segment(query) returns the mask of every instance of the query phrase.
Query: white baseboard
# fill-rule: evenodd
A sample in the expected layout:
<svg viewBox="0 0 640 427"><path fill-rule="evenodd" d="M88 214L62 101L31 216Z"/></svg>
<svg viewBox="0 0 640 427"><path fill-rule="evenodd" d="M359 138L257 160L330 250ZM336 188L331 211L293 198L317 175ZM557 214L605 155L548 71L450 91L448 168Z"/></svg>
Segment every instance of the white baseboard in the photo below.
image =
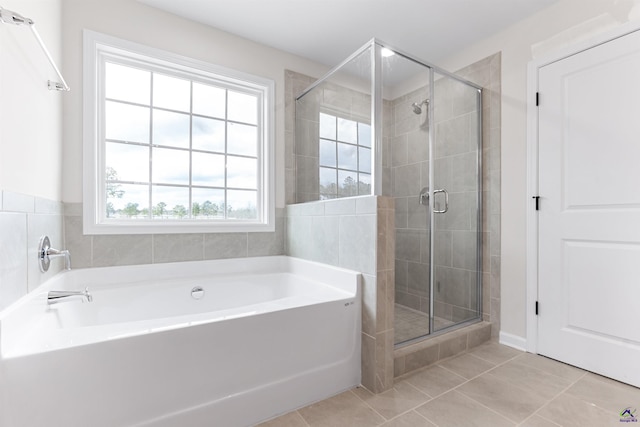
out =
<svg viewBox="0 0 640 427"><path fill-rule="evenodd" d="M527 346L527 342L526 338L507 333L501 331L499 335L499 343L522 351L526 351Z"/></svg>

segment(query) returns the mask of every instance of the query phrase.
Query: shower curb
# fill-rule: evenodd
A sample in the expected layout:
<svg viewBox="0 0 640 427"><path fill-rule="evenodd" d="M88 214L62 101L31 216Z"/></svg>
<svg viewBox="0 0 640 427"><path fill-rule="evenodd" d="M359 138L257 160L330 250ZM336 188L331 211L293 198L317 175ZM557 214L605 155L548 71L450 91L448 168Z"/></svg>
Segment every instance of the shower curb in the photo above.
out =
<svg viewBox="0 0 640 427"><path fill-rule="evenodd" d="M491 323L483 321L435 337L394 349L394 378L401 376L416 370L433 364L439 361L467 351L472 348L491 340Z"/></svg>

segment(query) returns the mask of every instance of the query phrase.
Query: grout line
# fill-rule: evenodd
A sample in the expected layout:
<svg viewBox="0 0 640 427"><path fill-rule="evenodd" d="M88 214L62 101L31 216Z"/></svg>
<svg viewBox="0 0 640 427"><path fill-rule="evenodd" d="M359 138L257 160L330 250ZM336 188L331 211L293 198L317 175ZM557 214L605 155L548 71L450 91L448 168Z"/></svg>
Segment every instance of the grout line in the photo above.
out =
<svg viewBox="0 0 640 427"><path fill-rule="evenodd" d="M297 413L297 414L307 427L311 427L309 423L307 421L302 415L299 411L299 410L294 411Z"/></svg>
<svg viewBox="0 0 640 427"><path fill-rule="evenodd" d="M367 407L370 409L383 420L383 422L379 424L377 424L378 426L383 424L387 422L388 420L381 414L372 407L368 402L361 398L358 394L353 391L356 389L350 389L349 391L360 401ZM367 392L371 393L370 391L365 389ZM375 396L378 395L372 393L374 397ZM388 391L393 389L393 387L390 389L386 391Z"/></svg>
<svg viewBox="0 0 640 427"><path fill-rule="evenodd" d="M538 411L536 411L520 423L517 425L520 426L524 425L527 421L531 420L534 416L537 417L541 418L546 421L551 423L556 426L561 427L563 427L562 426L549 419L537 414ZM545 405L543 407L547 405L545 403Z"/></svg>
<svg viewBox="0 0 640 427"><path fill-rule="evenodd" d="M556 399L567 392L570 388L583 378L584 378L588 372L584 371L583 375L579 377L579 378L572 382L566 387L555 395L550 399L548 399L546 403L536 410L530 417L534 416L535 415L541 416L543 418L545 418L538 414L539 412L546 407ZM558 362L561 363L563 362ZM578 399L581 400L583 399Z"/></svg>

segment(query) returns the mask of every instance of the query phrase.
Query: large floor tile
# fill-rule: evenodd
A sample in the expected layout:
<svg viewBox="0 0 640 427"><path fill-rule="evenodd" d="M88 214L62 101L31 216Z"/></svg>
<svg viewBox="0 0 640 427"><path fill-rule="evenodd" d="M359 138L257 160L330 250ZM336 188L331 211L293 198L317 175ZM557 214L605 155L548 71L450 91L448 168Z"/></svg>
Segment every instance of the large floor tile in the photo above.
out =
<svg viewBox="0 0 640 427"><path fill-rule="evenodd" d="M438 366L435 366L419 371L405 378L407 381L423 392L432 397L435 397L448 391L468 380L465 378L451 371Z"/></svg>
<svg viewBox="0 0 640 427"><path fill-rule="evenodd" d="M501 380L490 374L485 374L464 384L457 389L459 392L481 403L487 407L518 423L522 422L543 406L548 400L543 398L532 392L521 388L507 382Z"/></svg>
<svg viewBox="0 0 640 427"><path fill-rule="evenodd" d="M378 413L388 420L389 420L422 404L431 399L431 398L406 381L400 381L395 384L393 388L380 394L374 394L363 388L354 389L354 393L364 401Z"/></svg>
<svg viewBox="0 0 640 427"><path fill-rule="evenodd" d="M382 425L382 427L437 427L425 418L414 411L412 411L395 418Z"/></svg>
<svg viewBox="0 0 640 427"><path fill-rule="evenodd" d="M527 419L526 421L519 425L519 427L559 427L560 425L541 417L537 415L533 415L533 416Z"/></svg>
<svg viewBox="0 0 640 427"><path fill-rule="evenodd" d="M574 396L586 402L597 406L605 410L618 414L627 407L640 407L640 389L597 375L589 373L567 390L567 394Z"/></svg>
<svg viewBox="0 0 640 427"><path fill-rule="evenodd" d="M519 359L515 359L504 364L491 371L491 374L504 381L534 392L544 399L551 400L572 384L572 381L557 376L533 367L523 362Z"/></svg>
<svg viewBox="0 0 640 427"><path fill-rule="evenodd" d="M621 426L619 415L608 412L572 396L566 394L562 394L540 410L537 414L564 427L596 427L617 426Z"/></svg>
<svg viewBox="0 0 640 427"><path fill-rule="evenodd" d="M307 427L307 424L298 412L294 411L264 423L258 425L258 427Z"/></svg>
<svg viewBox="0 0 640 427"><path fill-rule="evenodd" d="M499 414L487 408L476 401L465 396L454 390L428 402L416 409L416 411L438 426L441 427L492 427L515 426L516 424Z"/></svg>
<svg viewBox="0 0 640 427"><path fill-rule="evenodd" d="M495 364L503 363L516 357L524 353L523 352L507 346L501 345L495 342L489 342L475 348L469 352L470 354Z"/></svg>
<svg viewBox="0 0 640 427"><path fill-rule="evenodd" d="M439 365L467 379L473 378L495 367L495 364L476 357L470 354L465 354L442 362Z"/></svg>
<svg viewBox="0 0 640 427"><path fill-rule="evenodd" d="M572 381L576 381L584 375L585 375L585 371L570 365L542 356L529 353L524 353L515 359L531 367L539 369L568 380Z"/></svg>
<svg viewBox="0 0 640 427"><path fill-rule="evenodd" d="M303 408L298 411L310 427L368 427L380 425L386 420L376 413L351 391L348 391L341 394Z"/></svg>

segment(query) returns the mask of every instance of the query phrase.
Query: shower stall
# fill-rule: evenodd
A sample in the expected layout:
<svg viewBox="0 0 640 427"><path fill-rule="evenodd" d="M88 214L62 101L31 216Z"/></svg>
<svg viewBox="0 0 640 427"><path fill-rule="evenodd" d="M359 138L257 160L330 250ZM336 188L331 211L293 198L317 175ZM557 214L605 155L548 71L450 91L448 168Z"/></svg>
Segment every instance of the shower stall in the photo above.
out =
<svg viewBox="0 0 640 427"><path fill-rule="evenodd" d="M295 203L375 194L393 198L395 209L395 297L394 342L398 346L482 320L482 129L482 88L475 84L377 40L373 39L325 76L297 95L295 113Z"/></svg>

